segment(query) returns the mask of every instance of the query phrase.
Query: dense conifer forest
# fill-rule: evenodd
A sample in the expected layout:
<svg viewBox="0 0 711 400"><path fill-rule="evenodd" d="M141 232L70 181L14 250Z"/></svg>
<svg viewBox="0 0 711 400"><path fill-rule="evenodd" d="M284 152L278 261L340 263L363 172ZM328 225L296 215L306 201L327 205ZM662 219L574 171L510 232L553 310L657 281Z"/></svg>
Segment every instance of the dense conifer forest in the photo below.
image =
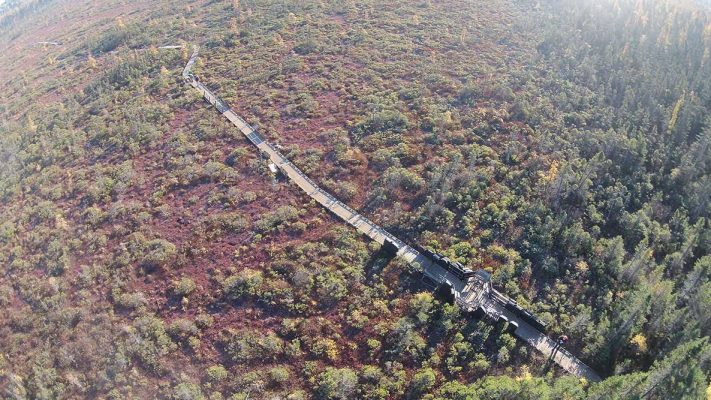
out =
<svg viewBox="0 0 711 400"><path fill-rule="evenodd" d="M174 0L128 1L12 0L0 6L0 396L12 399L584 399L708 399L711 395L711 7L706 0L303 0ZM269 169L266 161L244 137L191 89L180 76L195 43L202 48L194 73L322 187L405 241L438 251L470 268L491 272L494 286L547 322L549 336L568 335L566 347L605 378L597 384L568 374L511 334L507 324L468 314L433 295L412 266L392 258Z"/></svg>

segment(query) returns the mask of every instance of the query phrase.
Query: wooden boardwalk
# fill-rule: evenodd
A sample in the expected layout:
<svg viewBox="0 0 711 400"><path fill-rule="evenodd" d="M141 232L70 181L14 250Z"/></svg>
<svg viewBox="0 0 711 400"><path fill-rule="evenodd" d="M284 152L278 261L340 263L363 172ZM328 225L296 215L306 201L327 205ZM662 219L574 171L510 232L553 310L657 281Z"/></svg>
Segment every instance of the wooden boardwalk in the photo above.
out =
<svg viewBox="0 0 711 400"><path fill-rule="evenodd" d="M322 189L267 141L251 126L233 111L218 97L189 72L197 59L199 48L196 47L182 74L184 79L202 94L204 98L242 132L247 139L271 160L280 170L285 175L310 197L344 221L373 240L384 245L386 239L397 247L397 256L422 269L423 274L437 283L451 285L455 294L455 301L464 309L470 312L480 308L488 315L498 319L502 318L517 326L514 334L570 373L585 378L590 381L599 381L600 377L590 368L564 349L557 347L555 341L534 328L506 309L499 299L506 297L492 289L486 291L483 286L475 284L474 280L463 281L458 278L385 230Z"/></svg>
<svg viewBox="0 0 711 400"><path fill-rule="evenodd" d="M569 373L586 379L591 382L597 382L602 379L594 370L585 364L563 347L557 345L556 341L539 331L504 307L501 300L505 299L505 296L493 289L488 297L480 305L488 315L496 315L517 326L514 334L529 345L535 348L550 360L556 363Z"/></svg>

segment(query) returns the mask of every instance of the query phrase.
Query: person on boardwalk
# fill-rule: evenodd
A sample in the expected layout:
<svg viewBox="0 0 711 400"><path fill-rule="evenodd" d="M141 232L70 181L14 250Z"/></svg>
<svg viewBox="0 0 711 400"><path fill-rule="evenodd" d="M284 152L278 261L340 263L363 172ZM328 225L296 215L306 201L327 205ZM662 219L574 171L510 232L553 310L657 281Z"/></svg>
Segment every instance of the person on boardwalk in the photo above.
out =
<svg viewBox="0 0 711 400"><path fill-rule="evenodd" d="M561 335L558 337L557 346L558 347L559 347L565 344L568 340L568 336L566 335Z"/></svg>
<svg viewBox="0 0 711 400"><path fill-rule="evenodd" d="M561 347L568 341L568 336L566 335L560 335L557 339L554 346L549 358L549 362L551 361L555 361L555 356L558 352Z"/></svg>

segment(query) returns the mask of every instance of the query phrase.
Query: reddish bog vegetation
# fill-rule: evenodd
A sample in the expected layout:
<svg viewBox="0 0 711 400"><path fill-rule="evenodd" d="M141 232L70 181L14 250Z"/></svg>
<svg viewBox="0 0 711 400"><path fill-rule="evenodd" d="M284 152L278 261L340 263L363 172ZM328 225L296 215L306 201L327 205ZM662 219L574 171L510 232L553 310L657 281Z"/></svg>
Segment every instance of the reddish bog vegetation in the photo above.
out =
<svg viewBox="0 0 711 400"><path fill-rule="evenodd" d="M86 2L32 0L6 3L0 14L0 85L0 234L0 390L10 398L298 399L702 398L708 386L709 220L709 25L708 12L689 4L582 0L568 5L545 1L222 1ZM194 72L320 185L402 239L434 249L467 266L491 271L495 286L544 319L553 335L569 335L568 347L609 379L594 385L562 374L507 333L506 326L476 319L433 297L410 266L385 258L378 248L339 222L284 179L270 173L266 162L242 136L179 78L193 42L203 47ZM35 46L36 41L61 41L61 46ZM173 44L185 46L174 51L158 47Z"/></svg>

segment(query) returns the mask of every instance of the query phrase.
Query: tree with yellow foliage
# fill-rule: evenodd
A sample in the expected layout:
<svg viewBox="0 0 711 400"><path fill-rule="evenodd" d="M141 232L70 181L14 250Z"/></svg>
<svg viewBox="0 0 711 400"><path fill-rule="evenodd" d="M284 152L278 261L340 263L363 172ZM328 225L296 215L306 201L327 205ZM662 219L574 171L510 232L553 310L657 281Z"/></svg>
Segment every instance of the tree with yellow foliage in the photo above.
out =
<svg viewBox="0 0 711 400"><path fill-rule="evenodd" d="M632 345L634 350L636 354L640 355L647 352L648 349L646 337L643 334L639 333L635 335L630 339L630 344Z"/></svg>
<svg viewBox="0 0 711 400"><path fill-rule="evenodd" d="M97 68L98 66L97 60L90 54L87 58L87 67L92 70Z"/></svg>
<svg viewBox="0 0 711 400"><path fill-rule="evenodd" d="M26 127L28 131L33 133L37 131L37 127L32 118L30 114L29 116L28 114L26 122Z"/></svg>

